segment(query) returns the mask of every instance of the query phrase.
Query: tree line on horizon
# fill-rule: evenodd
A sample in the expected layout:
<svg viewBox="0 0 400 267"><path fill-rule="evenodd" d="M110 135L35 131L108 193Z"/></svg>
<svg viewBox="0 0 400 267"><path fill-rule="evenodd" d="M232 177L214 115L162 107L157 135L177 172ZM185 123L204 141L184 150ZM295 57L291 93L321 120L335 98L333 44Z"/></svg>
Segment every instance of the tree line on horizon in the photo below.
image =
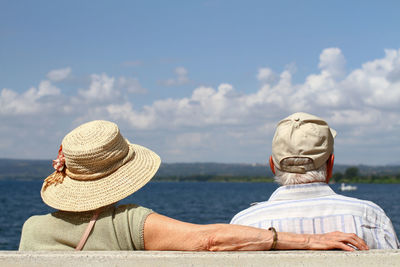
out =
<svg viewBox="0 0 400 267"><path fill-rule="evenodd" d="M158 181L191 182L274 182L273 176L250 176L218 175L209 175L195 175L183 177L181 176L156 176L152 181ZM367 175L361 174L358 167L348 167L344 173L340 172L336 172L334 173L330 182L333 183L384 183L389 184L400 183L400 173L396 174L369 174Z"/></svg>
<svg viewBox="0 0 400 267"><path fill-rule="evenodd" d="M361 174L359 168L355 167L350 167L346 169L344 173L339 172L335 172L332 177L331 181L337 183L392 183L400 183L400 173L394 174L372 174L364 175L366 174Z"/></svg>
<svg viewBox="0 0 400 267"><path fill-rule="evenodd" d="M241 164L219 163L163 163L152 181L175 181L198 182L274 182L273 175L266 164ZM400 166L368 166L362 165L356 166L336 165L334 169L334 173L331 181L337 183L400 183ZM45 178L54 171L49 160L26 160L0 159L0 179L36 180Z"/></svg>

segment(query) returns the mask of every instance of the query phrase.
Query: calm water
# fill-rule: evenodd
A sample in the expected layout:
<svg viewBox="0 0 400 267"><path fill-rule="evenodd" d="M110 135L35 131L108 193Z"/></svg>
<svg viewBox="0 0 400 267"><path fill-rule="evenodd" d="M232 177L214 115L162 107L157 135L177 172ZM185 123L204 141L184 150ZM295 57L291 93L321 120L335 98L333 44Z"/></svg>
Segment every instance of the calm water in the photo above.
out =
<svg viewBox="0 0 400 267"><path fill-rule="evenodd" d="M250 203L266 200L278 186L271 183L186 183L164 182L162 183L150 183L121 203L136 203L152 209L157 212L184 221L204 224L219 222L228 223L233 215L243 209L248 207ZM41 201L39 192L41 187L42 181L0 181L0 250L14 250L18 248L21 229L24 221L33 214L43 214L53 211ZM345 195L370 200L381 206L392 220L397 233L400 228L400 185L373 184L358 184L358 191L344 192ZM332 185L333 189L338 192L339 185Z"/></svg>

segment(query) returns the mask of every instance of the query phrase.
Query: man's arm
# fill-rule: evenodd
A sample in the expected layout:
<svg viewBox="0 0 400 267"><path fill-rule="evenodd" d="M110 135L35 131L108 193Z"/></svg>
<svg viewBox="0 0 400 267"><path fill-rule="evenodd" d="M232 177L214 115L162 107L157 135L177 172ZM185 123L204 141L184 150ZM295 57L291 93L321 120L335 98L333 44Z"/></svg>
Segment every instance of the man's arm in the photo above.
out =
<svg viewBox="0 0 400 267"><path fill-rule="evenodd" d="M253 250L269 250L273 242L273 234L271 231L247 226L222 224L200 225L182 222L159 214L153 213L147 217L144 227L144 241L146 250L174 250L197 251L221 251L242 250L246 251ZM297 234L278 232L278 241L276 245L276 249L284 250L293 249L310 249L317 250L340 249L350 251L355 250L347 244L350 244L361 250L369 249L364 241L355 235L338 232L317 235Z"/></svg>

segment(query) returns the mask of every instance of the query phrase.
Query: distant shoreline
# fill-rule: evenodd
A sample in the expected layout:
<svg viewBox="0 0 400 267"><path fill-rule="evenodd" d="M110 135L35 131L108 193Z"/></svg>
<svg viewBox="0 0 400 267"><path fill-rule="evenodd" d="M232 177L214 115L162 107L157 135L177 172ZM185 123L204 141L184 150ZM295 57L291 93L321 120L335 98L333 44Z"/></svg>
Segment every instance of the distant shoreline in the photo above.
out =
<svg viewBox="0 0 400 267"><path fill-rule="evenodd" d="M220 163L211 163L162 163L156 175L151 181L190 182L274 182L273 175L268 166L260 164ZM400 183L400 166L371 166L361 165L355 166L338 164L334 166L332 181L336 183ZM0 159L0 180L8 179L17 180L43 180L54 171L51 165L51 161L45 160L28 160L6 159Z"/></svg>
<svg viewBox="0 0 400 267"><path fill-rule="evenodd" d="M215 182L222 183L226 182L233 183L275 183L273 177L257 177L246 176L248 177L240 176L227 176L197 175L199 176L183 177L154 177L150 182L181 182L185 183L187 182L191 183L206 182ZM400 184L400 175L396 176L385 176L379 177L377 176L372 179L369 177L362 177L346 178L338 181L336 180L331 180L331 184L337 184L341 183L352 184ZM45 177L0 177L0 181L5 181L9 180L16 181L39 181L44 180Z"/></svg>

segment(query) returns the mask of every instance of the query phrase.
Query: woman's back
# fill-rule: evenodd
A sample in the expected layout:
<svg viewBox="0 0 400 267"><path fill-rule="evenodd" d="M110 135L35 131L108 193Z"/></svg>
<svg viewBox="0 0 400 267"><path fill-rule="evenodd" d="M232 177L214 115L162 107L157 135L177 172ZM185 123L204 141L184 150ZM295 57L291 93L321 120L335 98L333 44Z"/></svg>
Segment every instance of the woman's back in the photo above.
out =
<svg viewBox="0 0 400 267"><path fill-rule="evenodd" d="M144 250L143 233L144 221L151 212L151 210L137 205L131 204L132 205L111 206L107 208L100 214L92 231L84 247L84 250ZM74 250L81 238L90 220L93 215L93 211L83 212L71 212L59 211L47 215L33 216L26 221L23 227L19 250Z"/></svg>

